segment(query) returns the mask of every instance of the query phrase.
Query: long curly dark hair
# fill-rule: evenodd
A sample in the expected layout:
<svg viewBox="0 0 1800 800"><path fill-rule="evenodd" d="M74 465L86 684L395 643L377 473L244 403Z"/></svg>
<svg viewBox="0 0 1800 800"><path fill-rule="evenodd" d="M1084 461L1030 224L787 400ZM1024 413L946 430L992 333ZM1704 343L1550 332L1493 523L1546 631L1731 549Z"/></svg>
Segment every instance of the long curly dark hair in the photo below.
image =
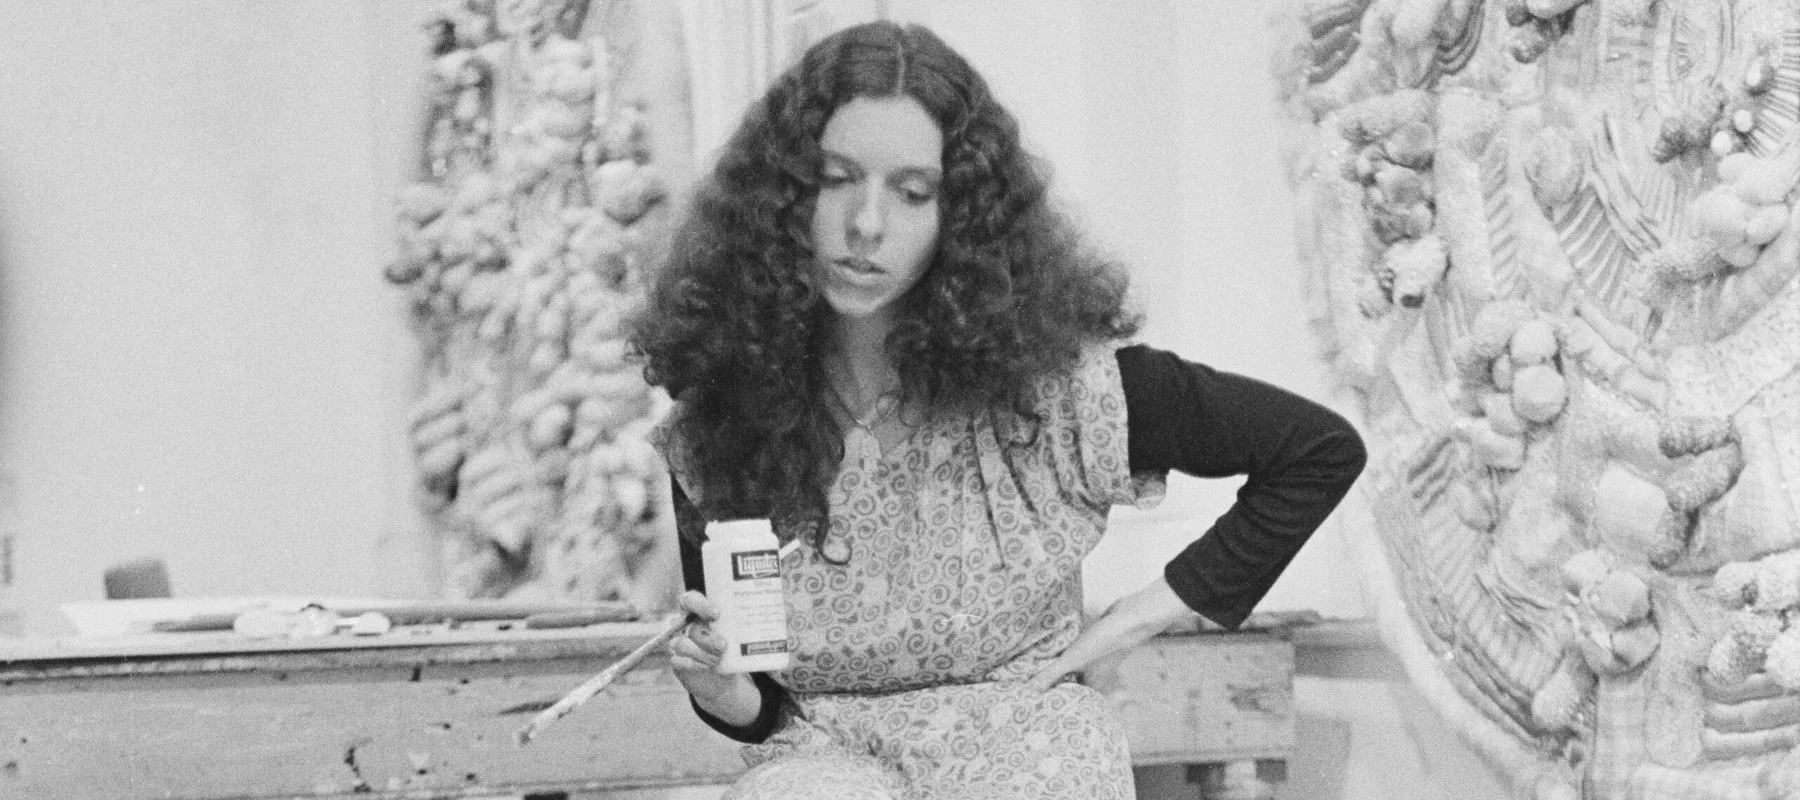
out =
<svg viewBox="0 0 1800 800"><path fill-rule="evenodd" d="M1125 309L1126 279L1120 266L1087 248L1073 225L1048 202L1046 169L1022 148L1017 124L965 60L926 28L878 22L845 29L819 42L748 111L678 229L633 338L650 383L663 386L679 401L669 425L688 494L708 520L768 514L785 536L805 535L817 545L824 532L825 490L842 457L842 433L830 412L819 355L829 309L803 278L812 267L811 225L822 157L818 141L833 111L854 98L908 95L919 102L944 133L938 250L922 279L902 298L887 350L909 392L926 399L932 413L985 408L1031 420L1028 394L1036 377L1071 366L1085 343L1134 334L1139 318Z"/></svg>

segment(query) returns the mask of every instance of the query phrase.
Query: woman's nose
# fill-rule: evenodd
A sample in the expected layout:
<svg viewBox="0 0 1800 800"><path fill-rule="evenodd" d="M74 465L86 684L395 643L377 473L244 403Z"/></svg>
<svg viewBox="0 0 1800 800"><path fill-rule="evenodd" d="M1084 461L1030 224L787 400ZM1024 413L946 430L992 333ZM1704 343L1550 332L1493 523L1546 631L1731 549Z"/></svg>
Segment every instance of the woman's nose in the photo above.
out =
<svg viewBox="0 0 1800 800"><path fill-rule="evenodd" d="M861 254L867 254L878 247L882 236L885 223L885 210L882 206L881 194L878 186L868 186L858 197L848 222L849 243Z"/></svg>

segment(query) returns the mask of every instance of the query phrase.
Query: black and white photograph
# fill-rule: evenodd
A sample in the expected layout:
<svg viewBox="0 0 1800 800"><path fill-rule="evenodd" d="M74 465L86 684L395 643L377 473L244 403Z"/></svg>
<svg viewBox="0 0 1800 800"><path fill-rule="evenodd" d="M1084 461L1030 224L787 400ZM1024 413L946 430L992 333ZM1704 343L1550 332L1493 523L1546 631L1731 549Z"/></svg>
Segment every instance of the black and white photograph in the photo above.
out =
<svg viewBox="0 0 1800 800"><path fill-rule="evenodd" d="M0 0L0 547L0 798L136 800L1800 800L1800 0Z"/></svg>

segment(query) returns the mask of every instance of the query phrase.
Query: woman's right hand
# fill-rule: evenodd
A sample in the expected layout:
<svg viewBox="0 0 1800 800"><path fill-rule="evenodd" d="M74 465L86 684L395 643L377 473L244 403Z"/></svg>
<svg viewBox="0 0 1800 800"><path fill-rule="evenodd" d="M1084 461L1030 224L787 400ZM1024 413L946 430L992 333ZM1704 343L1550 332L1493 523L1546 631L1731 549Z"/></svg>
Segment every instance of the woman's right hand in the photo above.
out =
<svg viewBox="0 0 1800 800"><path fill-rule="evenodd" d="M692 617L687 626L668 643L672 668L677 678L698 704L710 714L731 725L748 726L757 718L761 703L760 692L747 674L726 674L718 671L725 645L724 639L712 627L720 615L717 606L701 592L687 591L679 598L678 605Z"/></svg>

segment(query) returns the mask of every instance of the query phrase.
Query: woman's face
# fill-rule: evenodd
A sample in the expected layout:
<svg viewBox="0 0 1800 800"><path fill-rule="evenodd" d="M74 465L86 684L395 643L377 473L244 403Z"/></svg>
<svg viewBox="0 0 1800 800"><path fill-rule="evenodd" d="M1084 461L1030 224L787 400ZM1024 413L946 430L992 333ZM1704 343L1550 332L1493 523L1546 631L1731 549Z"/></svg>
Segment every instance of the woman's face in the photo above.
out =
<svg viewBox="0 0 1800 800"><path fill-rule="evenodd" d="M895 302L920 280L935 255L939 230L939 190L942 178L943 133L916 99L903 95L894 97L858 97L838 108L826 125L821 138L823 160L812 228L816 257L815 285L836 315L855 320L890 316Z"/></svg>

